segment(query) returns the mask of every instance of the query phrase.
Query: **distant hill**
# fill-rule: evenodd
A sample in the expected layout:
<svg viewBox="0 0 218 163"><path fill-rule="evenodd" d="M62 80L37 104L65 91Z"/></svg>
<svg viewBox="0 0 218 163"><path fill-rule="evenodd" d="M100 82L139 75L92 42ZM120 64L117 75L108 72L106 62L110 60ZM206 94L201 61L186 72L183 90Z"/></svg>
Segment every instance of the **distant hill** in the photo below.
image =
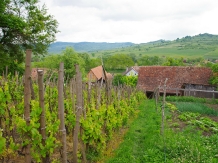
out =
<svg viewBox="0 0 218 163"><path fill-rule="evenodd" d="M151 42L132 45L131 46L115 49L95 52L95 56L103 55L124 54L133 55L137 57L144 55L152 56L167 57L165 56L173 57L194 58L199 58L199 57L207 59L211 59L213 60L218 59L218 35L214 35L206 33L202 34L201 34L194 36L186 36L182 38L177 38L176 40L170 41L163 40L163 39Z"/></svg>
<svg viewBox="0 0 218 163"><path fill-rule="evenodd" d="M118 54L127 54L135 57L139 57L143 55L154 56L165 57L169 57L198 58L202 58L207 59L214 60L218 59L218 35L214 35L206 33L201 34L194 36L186 36L182 38L178 38L172 41L162 39L146 43L136 44L129 42L117 43L95 42L80 42L76 43L70 42L56 42L50 45L49 50L49 54L56 54L60 53L67 47L73 47L75 51L80 52L86 52L90 54L94 54L95 57L100 56Z"/></svg>
<svg viewBox="0 0 218 163"><path fill-rule="evenodd" d="M49 53L51 54L55 53L56 54L60 53L67 47L73 47L74 50L78 52L90 52L97 51L108 50L112 49L128 47L129 46L134 45L134 43L128 42L119 43L115 43L97 42L80 42L76 43L70 42L56 42L51 44L48 50Z"/></svg>

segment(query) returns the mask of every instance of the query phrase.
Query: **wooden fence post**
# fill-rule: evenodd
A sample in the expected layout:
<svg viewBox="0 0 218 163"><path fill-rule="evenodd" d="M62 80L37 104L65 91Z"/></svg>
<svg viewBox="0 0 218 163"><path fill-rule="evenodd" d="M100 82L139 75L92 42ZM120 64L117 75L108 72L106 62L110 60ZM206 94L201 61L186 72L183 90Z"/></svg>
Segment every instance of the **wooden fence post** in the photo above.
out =
<svg viewBox="0 0 218 163"><path fill-rule="evenodd" d="M100 106L101 102L101 89L100 84L96 83L95 87L96 87L95 91L96 89L96 99L95 97L96 103L96 110L98 110Z"/></svg>
<svg viewBox="0 0 218 163"><path fill-rule="evenodd" d="M30 84L31 94L31 99L34 100L35 100L35 94L33 86L33 84L32 80L30 80Z"/></svg>
<svg viewBox="0 0 218 163"><path fill-rule="evenodd" d="M43 146L45 146L46 136L46 120L45 115L44 100L44 95L43 80L43 70L39 70L37 71L38 77L38 81L39 93L38 91L39 95L39 105L42 110L40 117L40 132L42 136L42 142ZM45 157L42 157L42 162L45 163L50 162L49 159L49 157L48 152L47 152Z"/></svg>
<svg viewBox="0 0 218 163"><path fill-rule="evenodd" d="M159 88L158 86L155 90L155 102L156 112L158 107L159 93Z"/></svg>
<svg viewBox="0 0 218 163"><path fill-rule="evenodd" d="M165 115L164 114L165 110L165 106L166 100L165 102L166 92L166 84L168 79L167 77L164 83L164 92L163 99L162 112L162 121L161 130L161 134L164 135L164 123Z"/></svg>
<svg viewBox="0 0 218 163"><path fill-rule="evenodd" d="M65 122L64 115L64 99L63 101L64 95L63 96L64 92L64 80L63 82L64 78L64 63L60 63L58 79L58 107L60 122L60 129L62 145L63 145L62 148L62 163L67 163L67 154L66 137L66 132L65 125L64 120Z"/></svg>
<svg viewBox="0 0 218 163"><path fill-rule="evenodd" d="M71 78L70 83L70 92L72 104L72 108L74 115L75 113L75 78Z"/></svg>
<svg viewBox="0 0 218 163"><path fill-rule="evenodd" d="M81 74L79 70L79 66L77 65L75 65L76 69L76 98L77 99L76 102L76 123L74 128L73 143L73 163L78 163L77 151L78 149L78 135L80 131L80 117L82 110L82 99L83 101L82 96L82 79Z"/></svg>
<svg viewBox="0 0 218 163"><path fill-rule="evenodd" d="M5 78L7 82L8 70L8 66L6 66L6 71Z"/></svg>
<svg viewBox="0 0 218 163"><path fill-rule="evenodd" d="M30 124L30 109L31 93L30 85L31 77L31 55L32 51L31 49L27 49L26 52L25 68L25 72L24 87L24 116L26 123L27 126L31 125ZM31 163L30 143L24 147L25 151L25 162L27 163Z"/></svg>

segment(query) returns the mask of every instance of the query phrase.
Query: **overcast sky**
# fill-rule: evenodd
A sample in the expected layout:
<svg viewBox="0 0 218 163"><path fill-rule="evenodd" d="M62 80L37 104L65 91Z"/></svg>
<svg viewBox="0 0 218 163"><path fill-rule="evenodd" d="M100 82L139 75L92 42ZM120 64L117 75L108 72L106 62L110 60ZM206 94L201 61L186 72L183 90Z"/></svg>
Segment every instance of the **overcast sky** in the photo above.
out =
<svg viewBox="0 0 218 163"><path fill-rule="evenodd" d="M192 36L202 33L218 34L218 0L39 0L47 6L49 14L54 15L55 19L59 22L59 27L60 33L56 34L57 41L72 42L80 42L84 41L93 42L124 42L143 43L160 39L169 40L173 40L187 36L187 35Z"/></svg>

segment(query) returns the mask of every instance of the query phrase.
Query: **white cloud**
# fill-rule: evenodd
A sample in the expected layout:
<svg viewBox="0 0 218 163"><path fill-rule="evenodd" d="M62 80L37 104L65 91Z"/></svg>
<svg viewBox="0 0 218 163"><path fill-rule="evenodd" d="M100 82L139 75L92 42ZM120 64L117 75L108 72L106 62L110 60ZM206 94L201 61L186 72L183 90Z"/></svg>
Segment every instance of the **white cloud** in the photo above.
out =
<svg viewBox="0 0 218 163"><path fill-rule="evenodd" d="M59 30L61 31L57 36L58 41L78 42L82 41L105 42L133 42L138 43L152 41L159 39L163 39L170 40L183 37L187 35L196 35L200 33L206 33L217 34L218 24L216 20L218 13L218 0L167 0L110 0L42 0L41 3L45 3L48 9L48 13L54 15L59 23Z"/></svg>

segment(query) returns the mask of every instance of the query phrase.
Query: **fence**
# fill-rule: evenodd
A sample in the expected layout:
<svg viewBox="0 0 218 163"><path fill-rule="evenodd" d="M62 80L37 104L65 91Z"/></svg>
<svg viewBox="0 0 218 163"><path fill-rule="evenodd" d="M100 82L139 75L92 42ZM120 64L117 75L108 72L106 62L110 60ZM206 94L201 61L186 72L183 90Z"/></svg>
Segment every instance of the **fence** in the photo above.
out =
<svg viewBox="0 0 218 163"><path fill-rule="evenodd" d="M218 91L205 90L189 89L173 88L168 88L170 87L166 88L166 92L168 93L169 91L169 93L176 94L177 96L181 95L179 96L192 96L196 97L209 98L218 98ZM159 87L159 91L161 92L164 92L164 87Z"/></svg>

